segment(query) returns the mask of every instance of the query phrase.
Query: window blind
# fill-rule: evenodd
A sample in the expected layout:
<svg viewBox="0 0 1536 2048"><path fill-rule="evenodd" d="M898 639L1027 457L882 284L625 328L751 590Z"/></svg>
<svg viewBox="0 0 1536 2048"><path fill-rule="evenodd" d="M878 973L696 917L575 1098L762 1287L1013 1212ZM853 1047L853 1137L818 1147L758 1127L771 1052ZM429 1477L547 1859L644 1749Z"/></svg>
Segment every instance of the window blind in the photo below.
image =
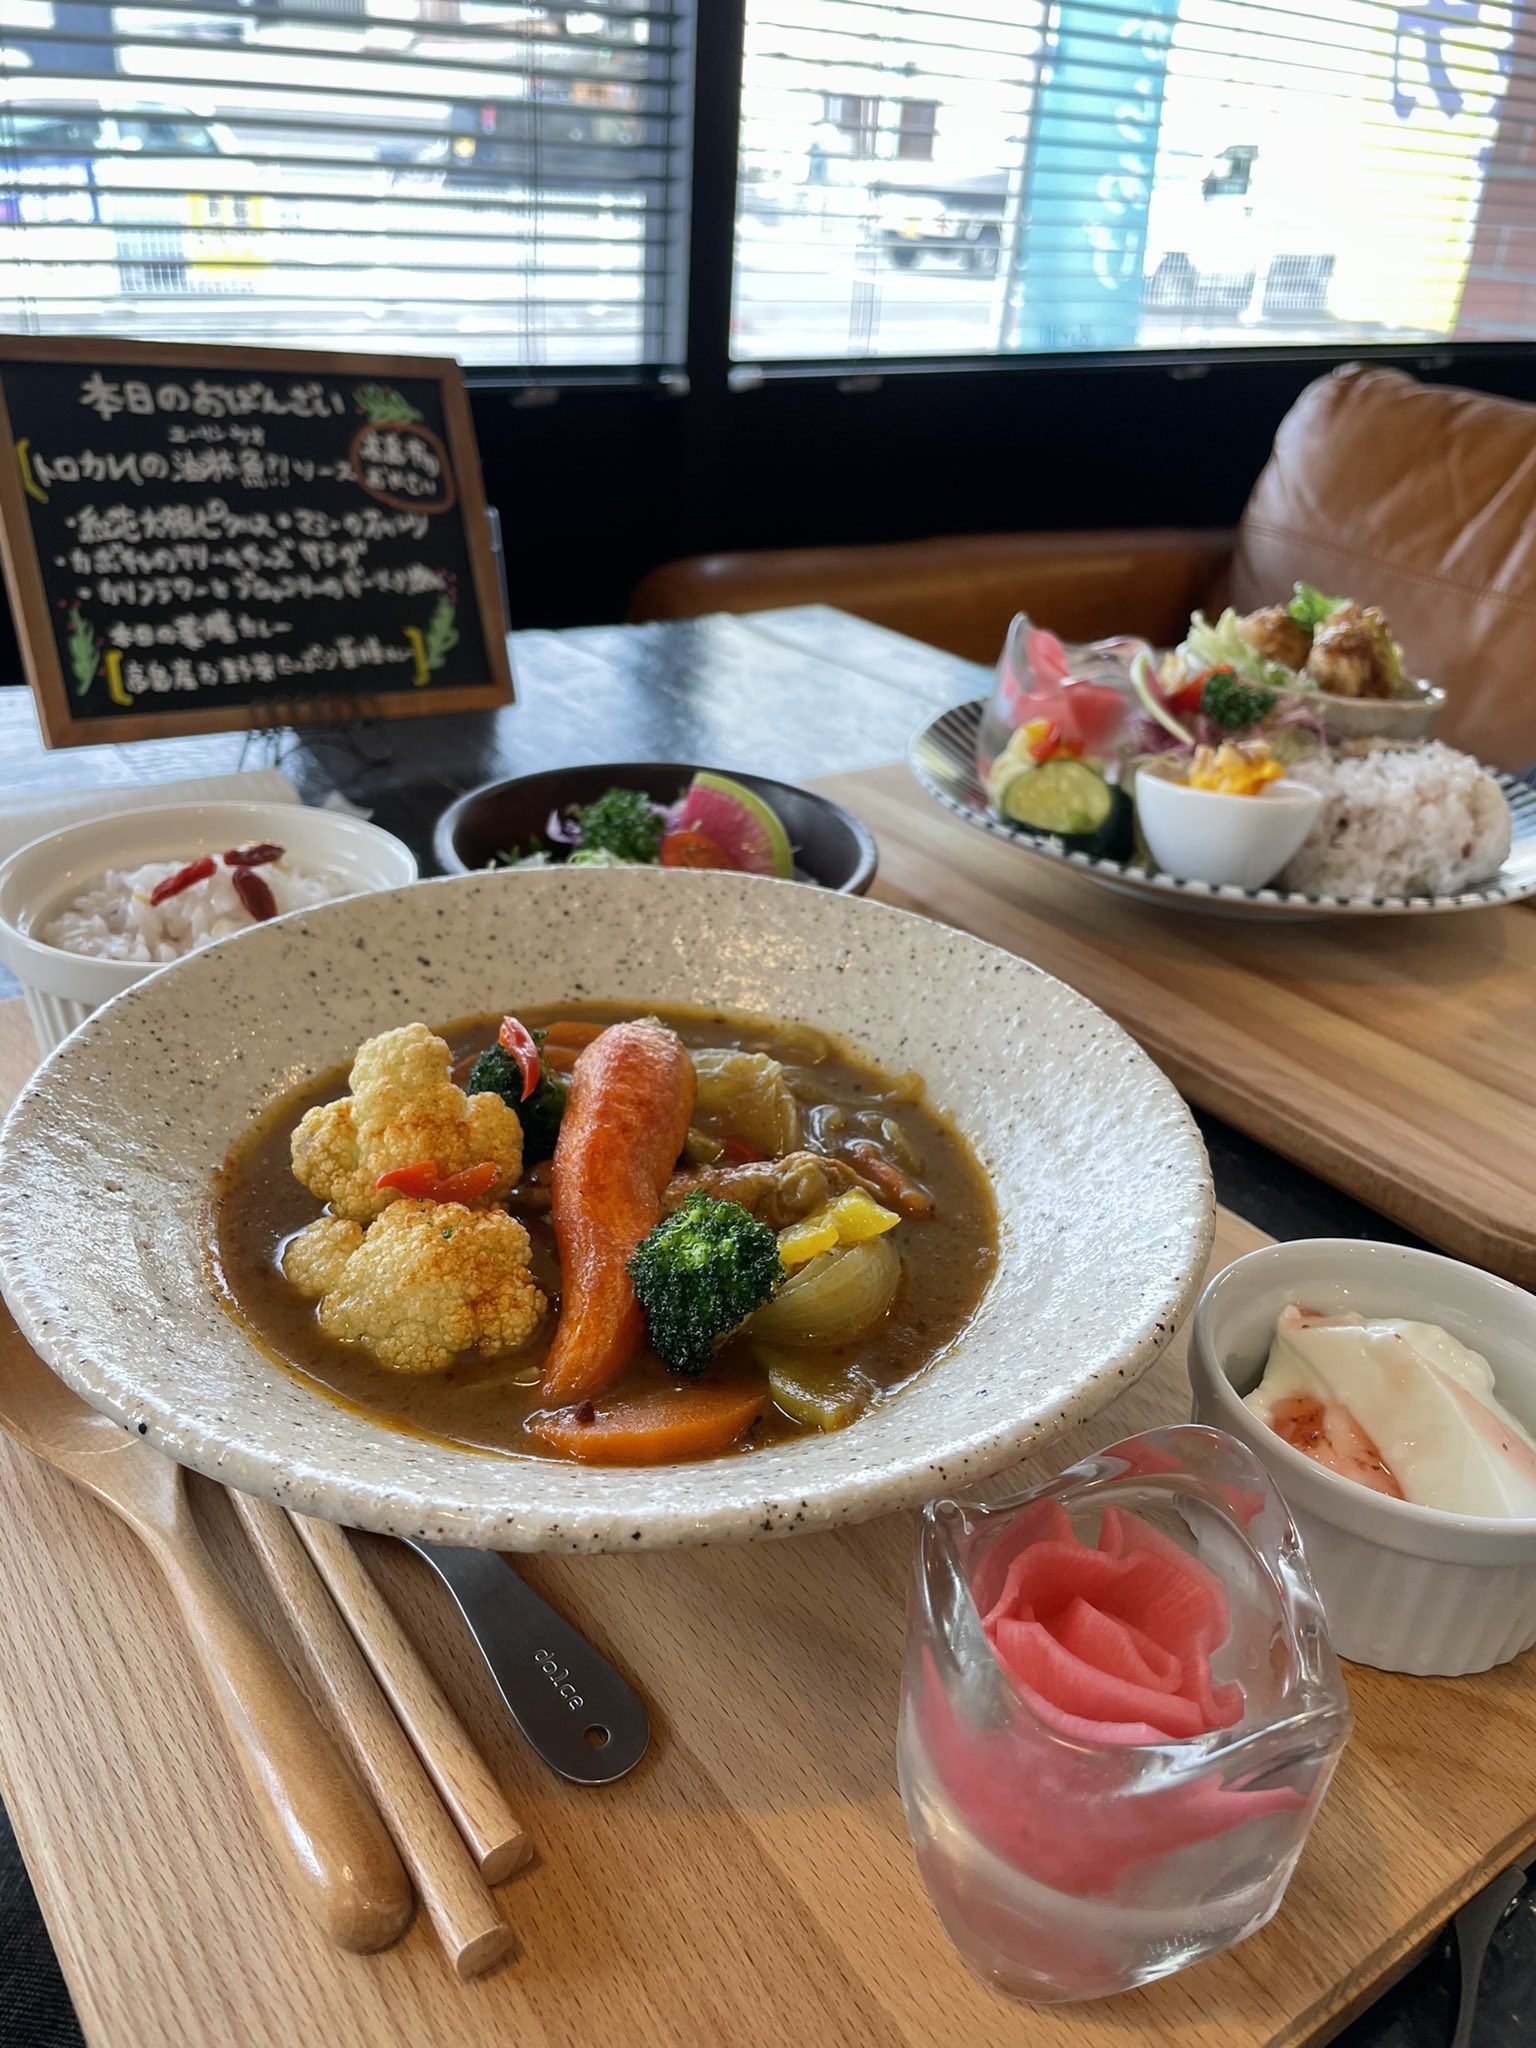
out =
<svg viewBox="0 0 1536 2048"><path fill-rule="evenodd" d="M454 353L467 363L514 367L668 365L679 360L687 148L683 18L658 0L607 0L589 9L478 0L165 0L153 6L108 6L93 0L0 0L0 326L19 331Z"/></svg>
<svg viewBox="0 0 1536 2048"><path fill-rule="evenodd" d="M1536 310L1536 172L1527 111L1536 106L1524 9L1471 0L953 0L747 0L733 328L737 362L1409 340L1501 333ZM1510 258L1516 213L1527 238ZM1513 313L1513 284L1530 294Z"/></svg>

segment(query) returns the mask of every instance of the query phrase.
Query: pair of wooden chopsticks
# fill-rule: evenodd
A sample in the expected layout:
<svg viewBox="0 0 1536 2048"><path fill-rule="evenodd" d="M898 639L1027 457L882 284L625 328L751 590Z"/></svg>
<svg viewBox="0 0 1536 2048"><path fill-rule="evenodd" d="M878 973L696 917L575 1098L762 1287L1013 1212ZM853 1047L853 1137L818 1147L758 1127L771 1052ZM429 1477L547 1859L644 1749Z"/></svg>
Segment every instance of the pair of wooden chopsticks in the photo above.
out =
<svg viewBox="0 0 1536 2048"><path fill-rule="evenodd" d="M458 1976L469 1979L502 1959L514 1938L488 1888L527 1862L533 1847L455 1713L367 1572L344 1529L286 1511L263 1499L230 1490L230 1498L260 1560L265 1567L334 1716L337 1732L377 1805L417 1889L420 1901Z"/></svg>

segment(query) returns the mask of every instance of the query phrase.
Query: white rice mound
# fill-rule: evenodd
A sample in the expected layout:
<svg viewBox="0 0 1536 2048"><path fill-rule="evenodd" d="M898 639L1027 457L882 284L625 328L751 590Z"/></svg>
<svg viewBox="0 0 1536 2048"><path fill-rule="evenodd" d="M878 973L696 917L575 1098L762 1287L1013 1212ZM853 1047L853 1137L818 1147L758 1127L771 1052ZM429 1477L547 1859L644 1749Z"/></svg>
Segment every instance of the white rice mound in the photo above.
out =
<svg viewBox="0 0 1536 2048"><path fill-rule="evenodd" d="M1324 792L1325 801L1308 839L1279 877L1277 886L1302 893L1339 897L1383 897L1454 894L1491 878L1509 856L1512 834L1511 809L1497 781L1472 757L1436 741L1410 745L1379 744L1341 750L1331 761L1317 758L1287 769L1288 775Z"/></svg>
<svg viewBox="0 0 1536 2048"><path fill-rule="evenodd" d="M148 863L132 870L110 870L34 934L44 943L77 954L118 961L161 964L177 960L213 941L251 927L255 921L234 890L233 871L220 860L214 874L154 906L148 901L155 886L199 856L189 854L186 861ZM268 882L279 914L313 906L345 892L345 881L333 872L306 868L285 858L250 870Z"/></svg>

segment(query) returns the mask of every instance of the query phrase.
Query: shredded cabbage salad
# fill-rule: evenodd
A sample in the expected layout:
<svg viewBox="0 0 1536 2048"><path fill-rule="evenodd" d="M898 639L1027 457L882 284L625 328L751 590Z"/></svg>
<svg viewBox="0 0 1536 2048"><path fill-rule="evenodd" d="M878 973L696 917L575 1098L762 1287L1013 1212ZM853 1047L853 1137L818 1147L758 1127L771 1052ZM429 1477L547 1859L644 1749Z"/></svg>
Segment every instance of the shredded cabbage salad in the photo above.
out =
<svg viewBox="0 0 1536 2048"><path fill-rule="evenodd" d="M1310 676L1259 655L1238 632L1239 614L1229 606L1213 626L1199 610L1193 614L1183 648L1202 668L1226 666L1238 673L1244 680L1284 691L1315 691L1317 686Z"/></svg>

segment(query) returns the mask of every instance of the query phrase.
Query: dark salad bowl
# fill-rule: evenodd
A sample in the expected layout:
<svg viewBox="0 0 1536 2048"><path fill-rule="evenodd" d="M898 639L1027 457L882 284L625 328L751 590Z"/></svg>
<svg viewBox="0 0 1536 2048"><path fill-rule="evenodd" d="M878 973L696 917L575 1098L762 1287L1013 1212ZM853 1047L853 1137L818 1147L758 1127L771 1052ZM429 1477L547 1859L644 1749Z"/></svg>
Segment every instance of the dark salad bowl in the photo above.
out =
<svg viewBox="0 0 1536 2048"><path fill-rule="evenodd" d="M551 813L590 804L612 787L639 789L658 803L671 804L682 794L696 773L696 764L635 762L557 768L486 785L461 797L438 818L432 845L438 866L447 874L480 870L514 850L546 848L557 856L563 849L545 833ZM873 881L877 864L877 845L865 825L840 806L802 787L736 770L722 770L762 799L780 818L791 844L796 878L844 893L863 895Z"/></svg>

